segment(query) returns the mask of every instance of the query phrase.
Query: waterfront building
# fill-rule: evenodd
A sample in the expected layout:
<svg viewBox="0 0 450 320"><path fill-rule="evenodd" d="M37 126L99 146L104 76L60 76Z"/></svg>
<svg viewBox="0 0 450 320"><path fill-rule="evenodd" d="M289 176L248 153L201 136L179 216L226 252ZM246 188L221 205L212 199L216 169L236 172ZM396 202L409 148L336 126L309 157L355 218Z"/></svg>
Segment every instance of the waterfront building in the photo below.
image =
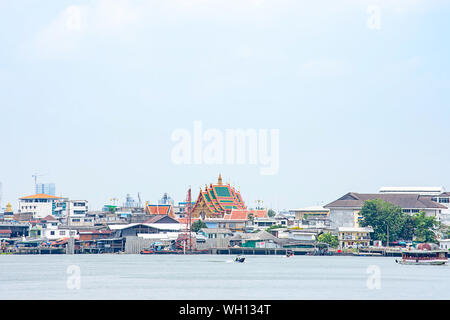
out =
<svg viewBox="0 0 450 320"><path fill-rule="evenodd" d="M95 230L89 229L82 229L78 231L79 235L79 240L82 241L93 241L99 239L106 239L110 237L113 232L114 231L108 230L101 230L93 229Z"/></svg>
<svg viewBox="0 0 450 320"><path fill-rule="evenodd" d="M84 216L87 214L88 210L88 201L86 200L70 200L69 202L68 200L66 206L68 206L68 216L73 217L71 216L77 217Z"/></svg>
<svg viewBox="0 0 450 320"><path fill-rule="evenodd" d="M231 213L223 215L225 217L213 218L215 217L203 219L203 221L208 228L227 229L231 230L233 232L243 232L246 230L247 224L249 220L248 215L246 211L232 211Z"/></svg>
<svg viewBox="0 0 450 320"><path fill-rule="evenodd" d="M54 196L56 195L56 191L55 184L53 183L37 183L35 186L35 194L44 194Z"/></svg>
<svg viewBox="0 0 450 320"><path fill-rule="evenodd" d="M66 199L60 197L44 194L37 194L33 195L27 196L19 198L19 206L18 213L31 213L34 218L43 218L49 215L60 216L62 211L66 210L66 204L65 206Z"/></svg>
<svg viewBox="0 0 450 320"><path fill-rule="evenodd" d="M37 194L35 195L27 196L19 199L19 208L18 213L21 215L31 214L34 219L38 219L46 217L50 215L59 218L64 218L67 220L68 217L83 218L88 211L88 200L68 200L70 199L44 194Z"/></svg>
<svg viewBox="0 0 450 320"><path fill-rule="evenodd" d="M30 221L31 228L30 229L30 237L33 238L51 240L51 241L66 238L72 237L77 238L78 234L77 230L65 225L62 225L60 221L52 216L50 215L43 218L35 220Z"/></svg>
<svg viewBox="0 0 450 320"><path fill-rule="evenodd" d="M296 226L301 227L301 224L311 218L313 218L320 219L325 221L325 220L329 219L330 211L328 208L324 208L323 206L309 206L311 207L306 207L298 209L290 209L289 211L295 215L295 222Z"/></svg>
<svg viewBox="0 0 450 320"><path fill-rule="evenodd" d="M402 208L403 212L407 213L411 215L422 211L425 212L426 216L432 216L439 219L441 212L447 208L441 204L431 200L431 196L422 196L417 194L401 193L390 193L366 194L351 192L323 207L330 210L330 216L331 228L336 229L340 227L359 227L359 221L361 217L359 214L366 200L380 199Z"/></svg>
<svg viewBox="0 0 450 320"><path fill-rule="evenodd" d="M187 217L187 212L188 202L186 201L182 201L184 202L178 202L178 204L173 207L175 217L180 218ZM190 207L193 208L195 204L195 200L190 203Z"/></svg>
<svg viewBox="0 0 450 320"><path fill-rule="evenodd" d="M0 240L4 239L8 239L11 238L12 231L8 229L3 229L5 230L0 230Z"/></svg>
<svg viewBox="0 0 450 320"><path fill-rule="evenodd" d="M380 194L414 194L422 196L436 196L441 194L445 192L445 188L443 187L382 187L378 190Z"/></svg>
<svg viewBox="0 0 450 320"><path fill-rule="evenodd" d="M239 191L228 184L223 183L220 173L217 183L206 186L204 190L200 189L200 191L192 211L192 217L201 217L202 219L209 218L222 218L226 214L231 213L233 209L247 209Z"/></svg>
<svg viewBox="0 0 450 320"><path fill-rule="evenodd" d="M339 246L341 249L367 247L370 243L370 234L374 230L370 227L338 227L338 236Z"/></svg>
<svg viewBox="0 0 450 320"><path fill-rule="evenodd" d="M418 195L422 198L427 197L436 202L447 208L442 208L441 212L436 217L438 221L445 225L450 225L450 192L446 192L445 187L382 187L379 192L383 194L413 194ZM405 212L409 213L413 213L412 210L405 209Z"/></svg>
<svg viewBox="0 0 450 320"><path fill-rule="evenodd" d="M442 249L446 250L450 250L450 239L440 239L439 242L439 247Z"/></svg>
<svg viewBox="0 0 450 320"><path fill-rule="evenodd" d="M325 232L329 232L331 229L330 210L321 206L311 206L298 209L294 209L288 210L295 216L294 220L294 224L297 228L306 229L319 230Z"/></svg>
<svg viewBox="0 0 450 320"><path fill-rule="evenodd" d="M450 192L444 192L440 194L435 196L430 197L432 200L446 207L446 209L442 209L439 221L443 224L449 226L450 226Z"/></svg>
<svg viewBox="0 0 450 320"><path fill-rule="evenodd" d="M6 235L6 233L10 234L10 238L12 238L25 237L29 235L30 225L29 223L25 223L13 221L5 221L1 223L0 224L0 230L9 230L7 231L3 231Z"/></svg>
<svg viewBox="0 0 450 320"><path fill-rule="evenodd" d="M288 236L287 238L291 240L308 241L315 241L318 235L318 232L308 230L294 229L288 229Z"/></svg>
<svg viewBox="0 0 450 320"><path fill-rule="evenodd" d="M166 215L171 217L175 217L173 209L173 206L170 204L158 205L160 204L150 204L146 203L145 209L145 213L148 215Z"/></svg>
<svg viewBox="0 0 450 320"><path fill-rule="evenodd" d="M268 232L263 230L255 233L237 233L229 239L230 245L232 247L236 246L240 247L257 248L279 248L283 247L283 240L279 239Z"/></svg>
<svg viewBox="0 0 450 320"><path fill-rule="evenodd" d="M73 227L94 227L95 222L93 217L87 216L84 214L85 215L73 216L69 216L67 220L67 225Z"/></svg>
<svg viewBox="0 0 450 320"><path fill-rule="evenodd" d="M264 230L268 228L276 225L280 225L286 227L287 225L287 219L283 219L281 220L271 217L273 218L265 217L257 217L255 218L254 218L248 222L246 230L247 232L251 232L257 230Z"/></svg>
<svg viewBox="0 0 450 320"><path fill-rule="evenodd" d="M217 229L219 228L202 228L198 233L208 239L224 239L224 238L233 236L233 232L231 230L223 228Z"/></svg>
<svg viewBox="0 0 450 320"><path fill-rule="evenodd" d="M177 233L183 231L183 225L179 224L176 220L169 222L158 222L158 221L151 223L140 223L128 224L124 225L120 224L109 225L110 230L114 231L113 238L133 237L140 237L146 239L148 234L167 233Z"/></svg>

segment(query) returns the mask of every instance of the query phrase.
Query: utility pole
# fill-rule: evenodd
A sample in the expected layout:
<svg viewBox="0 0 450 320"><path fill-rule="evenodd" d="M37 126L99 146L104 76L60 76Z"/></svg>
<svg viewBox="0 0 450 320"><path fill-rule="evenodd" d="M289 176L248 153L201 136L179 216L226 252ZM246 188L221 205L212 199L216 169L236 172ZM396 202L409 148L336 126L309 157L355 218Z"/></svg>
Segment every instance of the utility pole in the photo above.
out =
<svg viewBox="0 0 450 320"><path fill-rule="evenodd" d="M190 186L188 190L187 201L187 207L189 222L189 230L188 228L189 236L189 252L192 253L192 248L191 231L192 226L191 215L191 188Z"/></svg>

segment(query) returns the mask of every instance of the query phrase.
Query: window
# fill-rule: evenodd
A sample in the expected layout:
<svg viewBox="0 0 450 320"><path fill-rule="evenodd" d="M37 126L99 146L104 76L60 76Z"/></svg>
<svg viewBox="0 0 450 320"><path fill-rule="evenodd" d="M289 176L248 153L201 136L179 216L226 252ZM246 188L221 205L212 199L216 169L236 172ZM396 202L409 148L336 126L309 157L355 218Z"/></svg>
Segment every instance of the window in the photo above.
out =
<svg viewBox="0 0 450 320"><path fill-rule="evenodd" d="M50 234L51 235L55 235L55 231L51 231Z"/></svg>
<svg viewBox="0 0 450 320"><path fill-rule="evenodd" d="M439 203L449 203L449 198L439 198Z"/></svg>
<svg viewBox="0 0 450 320"><path fill-rule="evenodd" d="M64 231L60 231L60 235L65 235L67 233Z"/></svg>

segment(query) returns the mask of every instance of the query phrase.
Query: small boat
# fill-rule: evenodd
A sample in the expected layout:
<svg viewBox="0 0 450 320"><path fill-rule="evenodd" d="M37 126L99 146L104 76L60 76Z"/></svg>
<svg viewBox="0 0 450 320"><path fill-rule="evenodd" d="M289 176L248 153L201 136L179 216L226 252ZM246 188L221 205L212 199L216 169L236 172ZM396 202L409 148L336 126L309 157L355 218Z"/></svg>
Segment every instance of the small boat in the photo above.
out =
<svg viewBox="0 0 450 320"><path fill-rule="evenodd" d="M240 256L236 257L234 261L236 262L243 263L245 261L245 257L241 257Z"/></svg>
<svg viewBox="0 0 450 320"><path fill-rule="evenodd" d="M444 250L402 250L402 260L395 260L397 264L416 265L445 265L448 261L448 251Z"/></svg>
<svg viewBox="0 0 450 320"><path fill-rule="evenodd" d="M149 250L145 249L141 251L140 254L155 254L155 251L153 250Z"/></svg>

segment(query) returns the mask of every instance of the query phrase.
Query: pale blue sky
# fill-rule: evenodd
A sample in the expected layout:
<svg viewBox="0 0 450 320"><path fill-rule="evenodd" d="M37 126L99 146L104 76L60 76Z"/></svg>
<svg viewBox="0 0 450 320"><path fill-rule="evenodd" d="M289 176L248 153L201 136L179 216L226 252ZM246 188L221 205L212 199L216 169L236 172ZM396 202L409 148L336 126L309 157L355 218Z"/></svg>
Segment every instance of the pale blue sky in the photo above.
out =
<svg viewBox="0 0 450 320"><path fill-rule="evenodd" d="M183 200L188 186L192 184L194 197L206 183L215 182L220 171L225 179L238 185L247 204L253 207L255 199L263 199L266 206L283 209L328 203L347 192L377 192L380 186L449 186L450 174L446 167L450 154L450 89L449 2L425 0L276 1L255 0L225 1L184 0L170 1L25 1L1 0L0 5L0 180L3 184L3 203L12 202L16 208L17 197L33 193L33 172L46 174L39 181L56 183L57 193L75 199L88 199L92 209L98 209L113 196L124 200L126 193L141 193L144 200L155 201L166 191L177 201ZM280 129L280 167L278 175L261 176L256 165L174 165L171 161L171 133L178 128L193 129L193 120L201 120L205 128ZM374 30L367 27L369 4L381 8L381 30Z"/></svg>

